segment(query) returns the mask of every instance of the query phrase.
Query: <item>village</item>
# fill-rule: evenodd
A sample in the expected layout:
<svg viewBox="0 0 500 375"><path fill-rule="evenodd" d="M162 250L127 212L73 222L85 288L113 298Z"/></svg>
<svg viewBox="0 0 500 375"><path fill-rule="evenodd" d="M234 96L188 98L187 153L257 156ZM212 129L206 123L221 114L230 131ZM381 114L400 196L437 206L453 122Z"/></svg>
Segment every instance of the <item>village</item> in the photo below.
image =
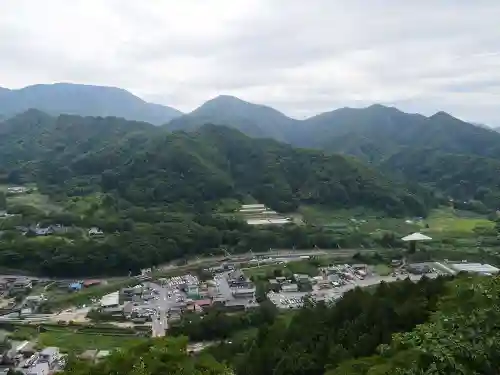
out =
<svg viewBox="0 0 500 375"><path fill-rule="evenodd" d="M82 338L92 336L94 342L101 331L121 338L162 337L168 335L169 329L187 313L204 314L212 309L230 313L242 312L259 307L262 298L269 300L280 310L284 311L301 307L306 300L334 303L346 292L357 287L365 287L405 279L417 281L424 275L431 278L441 275L454 275L460 272L471 272L484 275L491 275L500 272L498 268L486 264L446 261L408 264L402 259L392 261L384 267L360 263L335 263L319 265L315 255L285 254L281 256L255 256L232 263L230 258L218 264L171 276L163 276L150 269L143 270L142 274L119 281L94 279L78 280L52 280L10 275L0 277L0 289L2 293L0 325L4 329L2 366L6 369L14 367L27 375L44 375L63 367L65 355L71 350L63 347L45 345L44 337L52 337L69 328ZM119 345L112 343L108 347L82 342L75 354L92 361L99 361ZM90 292L92 296L85 302L76 302L71 306L46 308L64 292L79 301L78 297ZM20 341L15 333L27 328L31 330L32 336ZM191 351L197 351L204 347L204 343L191 343Z"/></svg>

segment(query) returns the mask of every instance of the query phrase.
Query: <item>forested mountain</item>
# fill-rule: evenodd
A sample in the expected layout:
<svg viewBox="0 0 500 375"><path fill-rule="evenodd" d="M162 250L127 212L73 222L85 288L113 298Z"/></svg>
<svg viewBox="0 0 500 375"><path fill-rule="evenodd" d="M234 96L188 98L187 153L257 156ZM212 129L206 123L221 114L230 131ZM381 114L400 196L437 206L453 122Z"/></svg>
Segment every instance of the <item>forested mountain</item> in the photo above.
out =
<svg viewBox="0 0 500 375"><path fill-rule="evenodd" d="M403 148L381 162L380 167L388 172L398 171L407 181L426 184L457 200L469 201L474 200L475 209L486 211L486 208L500 208L500 160L471 155L446 153L435 149L417 148ZM484 204L484 209L481 209L480 204Z"/></svg>
<svg viewBox="0 0 500 375"><path fill-rule="evenodd" d="M331 207L364 207L382 212L389 216L415 215L422 216L435 204L433 196L416 185L410 187L395 181L349 157L325 154L321 151L303 150L270 139L253 139L236 130L221 126L207 125L192 133L180 132L171 133L162 127L115 118L98 118L63 115L52 117L34 109L0 124L0 182L14 184L36 181L39 192L51 196L58 207L34 207L21 204L8 205L9 212L21 215L0 221L0 264L6 264L13 269L26 270L40 275L77 277L83 275L122 275L183 257L216 252L223 247L235 252L264 251L273 248L349 247L359 243L369 246L379 240L364 234L347 232L342 235L313 226L287 226L276 228L256 228L230 216L218 217L223 207L238 208L238 202L255 199L278 211L295 211L300 204L318 204ZM67 235L72 241L56 236L40 239L22 235L17 228L37 224L49 225L60 224L72 229ZM96 240L86 237L84 228L98 226L107 234L103 240Z"/></svg>
<svg viewBox="0 0 500 375"><path fill-rule="evenodd" d="M491 130L462 121L444 112L439 112L432 116L426 117L421 115L404 113L395 108L374 105L367 108L357 109L345 108L322 114L306 120L307 130L301 138L304 146L308 146L350 154L366 160L377 161L391 155L401 147L423 148L434 149L447 153L468 154L489 157L500 157L499 141L500 137Z"/></svg>
<svg viewBox="0 0 500 375"><path fill-rule="evenodd" d="M235 97L225 95L221 95L204 103L203 105L191 112L175 119L165 126L172 131L177 130L193 131L206 124L223 125L232 127L250 136L262 138L273 138L282 141L287 141L289 136L293 131L298 122L286 116L282 113L272 108L247 102Z"/></svg>
<svg viewBox="0 0 500 375"><path fill-rule="evenodd" d="M489 128L465 122L441 111L429 117L416 114L408 114L397 109L378 105L358 109L344 108L320 114L303 121L293 120L267 107L258 106L229 97L219 97L207 103L192 113L172 121L167 127L171 129L197 130L203 123L220 123L237 128L250 136L267 137L283 140L295 146L321 149L328 153L340 153L354 156L386 172L417 183L422 182L436 188L446 196L465 201L477 200L489 208L500 208L500 203L496 191L498 187L498 164L500 160L500 134Z"/></svg>
<svg viewBox="0 0 500 375"><path fill-rule="evenodd" d="M134 204L143 206L181 204L192 207L227 198L241 199L250 196L280 211L293 211L300 203L323 204L337 207L366 206L393 214L424 214L428 203L426 195L421 192L411 194L404 185L394 183L379 173L352 159L337 155L326 155L322 152L302 150L271 140L252 139L233 129L208 124L194 133L169 133L152 125L113 118L86 118L64 115L54 118L37 111L29 111L0 125L1 138L0 143L1 166L10 177L14 169L33 176L49 190L70 195L80 195L84 192L103 191L110 192Z"/></svg>
<svg viewBox="0 0 500 375"><path fill-rule="evenodd" d="M125 90L119 88L111 87L63 83L55 84L39 84L15 90L0 88L0 116L10 117L30 109L37 109L54 115L61 114L69 114L85 116L109 116L122 117L129 120L143 121L159 125L181 115L181 112L173 108L147 102Z"/></svg>
<svg viewBox="0 0 500 375"><path fill-rule="evenodd" d="M128 136L136 135L138 140L146 134L163 133L160 129L148 123L129 121L120 118L110 117L83 117L70 115L50 116L38 110L30 110L0 123L0 170L7 172L17 171L21 169L25 172L33 172L38 170L49 162L58 165L59 170L51 172L64 175L67 168L67 164L84 157L87 153L109 147L114 147L119 143L126 140ZM19 181L8 181L14 183L19 183Z"/></svg>

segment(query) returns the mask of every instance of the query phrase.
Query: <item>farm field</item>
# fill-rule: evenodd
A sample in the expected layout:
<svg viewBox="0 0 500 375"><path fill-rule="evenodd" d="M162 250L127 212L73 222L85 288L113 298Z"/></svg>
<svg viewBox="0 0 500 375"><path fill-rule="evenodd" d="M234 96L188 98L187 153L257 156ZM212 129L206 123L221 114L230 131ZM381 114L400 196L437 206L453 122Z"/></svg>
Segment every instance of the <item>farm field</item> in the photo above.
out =
<svg viewBox="0 0 500 375"><path fill-rule="evenodd" d="M55 330L55 331L42 332L38 338L38 346L43 347L53 346L58 347L64 352L80 353L88 349L109 350L116 348L122 347L130 343L139 341L142 339L123 335L109 335L97 334L75 333L69 330Z"/></svg>
<svg viewBox="0 0 500 375"><path fill-rule="evenodd" d="M428 225L428 228L422 228L422 232L433 233L445 233L443 232L468 234L473 233L475 228L483 228L490 229L494 227L495 223L480 215L465 211L461 211L450 208L441 208L431 212L428 218L426 218L424 222Z"/></svg>
<svg viewBox="0 0 500 375"><path fill-rule="evenodd" d="M449 207L443 207L433 210L427 218L420 219L406 218L388 218L374 212L360 209L358 210L335 210L314 206L301 206L300 211L303 215L306 222L317 225L321 225L338 229L355 229L365 233L375 233L381 231L391 231L403 236L418 231L428 233L431 238L433 234L440 238L445 234L457 236L469 236L474 233L475 228L491 229L494 228L494 222L489 220L484 216L472 212L456 210Z"/></svg>
<svg viewBox="0 0 500 375"><path fill-rule="evenodd" d="M310 276L317 276L318 272L317 268L308 261L295 261L289 262L285 264L273 264L257 266L251 267L244 270L245 274L249 277L260 278L270 276L272 277L275 271L281 272L283 276L290 276L294 274L306 274Z"/></svg>
<svg viewBox="0 0 500 375"><path fill-rule="evenodd" d="M50 200L49 197L39 192L38 191L35 185L29 184L24 186L30 190L30 191L26 193L22 193L10 195L7 196L7 201L10 206L15 205L27 205L32 206L46 212L55 211L61 211L62 207L56 202ZM0 184L0 191L7 193L9 187L13 187L13 185Z"/></svg>

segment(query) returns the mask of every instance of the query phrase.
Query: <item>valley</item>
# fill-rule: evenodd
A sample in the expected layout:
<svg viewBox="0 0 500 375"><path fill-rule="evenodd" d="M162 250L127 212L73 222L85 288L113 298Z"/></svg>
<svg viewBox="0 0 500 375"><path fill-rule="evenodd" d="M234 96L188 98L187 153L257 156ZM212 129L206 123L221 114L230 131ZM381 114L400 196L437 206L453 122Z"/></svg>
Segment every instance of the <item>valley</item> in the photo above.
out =
<svg viewBox="0 0 500 375"><path fill-rule="evenodd" d="M500 264L497 203L498 185L492 172L496 167L496 140L489 132L442 114L430 117L414 116L380 106L337 112L311 119L308 135L300 134L300 124L292 131L278 112L226 97L212 100L208 117L203 107L189 115L189 126L183 127L184 115L175 119L178 129L110 117L55 116L33 109L0 123L0 264L3 276L1 328L5 330L7 342L28 344L39 357L48 348L57 347L61 361L78 355L74 371L88 372L91 365L115 361L118 349L135 351L173 345L192 359L207 356L230 367L235 374L289 373L340 374L352 367L392 366L393 357L378 357L378 345L397 345L400 336L415 334L446 312L437 301L455 299L450 286L470 283L496 289L495 279L484 275L496 273ZM402 238L417 232L430 238L413 247ZM394 132L395 123L408 128L390 139L384 132ZM267 126L254 127L253 123L268 124L267 115L276 126L271 135ZM227 126L222 126L210 116L226 116ZM314 131L323 132L320 142L314 141ZM220 103L231 102L228 110L219 110ZM445 138L452 126L456 134ZM253 110L264 111L254 118ZM395 347L394 353L408 354ZM297 368L295 360L305 361Z"/></svg>

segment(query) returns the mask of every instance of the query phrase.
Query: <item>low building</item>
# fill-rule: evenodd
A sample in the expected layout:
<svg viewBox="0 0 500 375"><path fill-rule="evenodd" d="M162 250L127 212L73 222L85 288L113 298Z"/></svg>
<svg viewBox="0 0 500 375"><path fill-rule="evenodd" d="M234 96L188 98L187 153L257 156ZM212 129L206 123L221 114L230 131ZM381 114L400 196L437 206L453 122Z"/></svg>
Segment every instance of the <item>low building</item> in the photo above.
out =
<svg viewBox="0 0 500 375"><path fill-rule="evenodd" d="M297 292L298 290L298 285L296 284L283 284L281 288L282 290L282 292Z"/></svg>
<svg viewBox="0 0 500 375"><path fill-rule="evenodd" d="M310 280L310 279L309 275L305 274L294 274L294 277L297 282L309 282Z"/></svg>
<svg viewBox="0 0 500 375"><path fill-rule="evenodd" d="M17 186L13 187L9 187L7 188L7 192L11 194L19 194L26 193L28 189L25 187L20 186Z"/></svg>
<svg viewBox="0 0 500 375"><path fill-rule="evenodd" d="M83 286L82 283L78 282L74 282L76 283L72 283L69 285L69 289L72 291L79 291L81 290Z"/></svg>
<svg viewBox="0 0 500 375"><path fill-rule="evenodd" d="M36 351L35 345L34 342L28 341L24 341L24 342L17 346L16 351L24 357L29 357L34 355ZM38 358L38 354L36 357Z"/></svg>
<svg viewBox="0 0 500 375"><path fill-rule="evenodd" d="M140 298L141 294L142 296L143 290L142 286L138 285L138 286L131 288L125 288L121 289L120 294L121 298L125 301L134 301L134 297L139 296Z"/></svg>
<svg viewBox="0 0 500 375"><path fill-rule="evenodd" d="M100 280L86 280L83 282L83 286L86 288L102 284Z"/></svg>
<svg viewBox="0 0 500 375"><path fill-rule="evenodd" d="M411 264L406 267L408 272L416 275L420 275L424 274L429 273L431 272L431 268L426 264Z"/></svg>
<svg viewBox="0 0 500 375"><path fill-rule="evenodd" d="M488 264L474 263L469 263L465 262L463 263L449 264L449 267L458 272L463 272L476 273L485 275L489 275L496 274L500 272L499 268L492 266Z"/></svg>
<svg viewBox="0 0 500 375"><path fill-rule="evenodd" d="M102 230L96 227L93 227L89 229L88 234L90 236L99 236L104 234Z"/></svg>
<svg viewBox="0 0 500 375"><path fill-rule="evenodd" d="M106 312L108 311L115 310L120 307L119 306L119 292L117 291L106 295L101 298L100 304L101 310Z"/></svg>
<svg viewBox="0 0 500 375"><path fill-rule="evenodd" d="M251 288L250 286L246 287L242 287L232 288L231 291L234 298L239 299L254 299L255 297L255 293L256 289L252 284Z"/></svg>
<svg viewBox="0 0 500 375"><path fill-rule="evenodd" d="M27 290L32 288L32 282L30 279L26 278L19 278L21 279L17 279L12 283L11 290L14 292L19 292Z"/></svg>
<svg viewBox="0 0 500 375"><path fill-rule="evenodd" d="M39 363L46 363L51 367L53 366L60 357L60 355L59 348L55 347L47 347L41 351L39 357Z"/></svg>

